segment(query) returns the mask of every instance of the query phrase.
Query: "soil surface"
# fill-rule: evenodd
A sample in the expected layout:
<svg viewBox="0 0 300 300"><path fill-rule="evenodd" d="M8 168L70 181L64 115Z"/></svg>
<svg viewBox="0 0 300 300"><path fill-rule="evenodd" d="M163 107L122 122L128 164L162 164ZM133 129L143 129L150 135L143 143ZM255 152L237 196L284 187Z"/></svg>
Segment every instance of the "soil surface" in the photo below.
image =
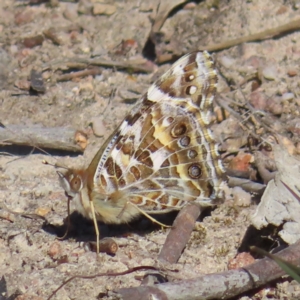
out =
<svg viewBox="0 0 300 300"><path fill-rule="evenodd" d="M141 60L155 55L150 48L145 47L157 9L157 1L48 1L0 0L0 121L4 126L18 125L13 134L19 136L23 127L66 128L78 130L87 146L83 153L46 149L45 153L35 147L35 142L28 136L28 147L3 145L0 155L0 271L2 299L46 299L65 279L78 274L86 275L102 272L120 272L138 265L154 265L168 231L160 228L143 218L128 225L100 225L101 237L113 237L120 247L115 256L101 253L99 257L85 246L85 242L96 240L93 223L73 212L71 216L72 226L66 239L58 240L66 231L67 200L58 180L56 169L41 162L45 159L49 162L77 168L86 167L101 146L155 79L171 66L170 61L158 66L152 60L147 62L150 72L135 72L134 68L98 67L86 76L62 80L62 75L81 70L80 59L98 58L115 61ZM300 88L299 83L300 31L293 31L270 38L241 44L213 53L219 73L217 102L225 102L224 97L236 103L249 102L257 113L269 115L269 126L281 136L288 152L300 156ZM214 1L186 2L172 11L157 36L156 57L162 57L164 53L179 56L190 51L280 26L298 18L300 5L297 1L268 0L264 1ZM250 241L243 242L260 197L237 188L228 188L224 202L215 208L204 213L198 221L189 242L174 269L178 268L183 279L197 277L203 274L225 271L239 251L249 251ZM253 156L248 145L249 130L255 132L254 145L259 148L257 137L268 138L267 132L251 120L251 127L246 127L250 117L234 107L241 120L228 122L230 113L224 114L219 105L214 104L216 117L214 132L221 145L225 166L249 175L243 176L264 185L264 181L252 164ZM88 279L75 279L62 288L52 299L115 299L111 292L121 287L140 286L144 271L123 276ZM237 299L300 299L300 288L295 282L286 280L240 297ZM40 87L33 84L32 69L40 74L44 85ZM177 214L170 214L162 221L171 224ZM247 131L238 133L242 120ZM239 156L246 168L234 161Z"/></svg>

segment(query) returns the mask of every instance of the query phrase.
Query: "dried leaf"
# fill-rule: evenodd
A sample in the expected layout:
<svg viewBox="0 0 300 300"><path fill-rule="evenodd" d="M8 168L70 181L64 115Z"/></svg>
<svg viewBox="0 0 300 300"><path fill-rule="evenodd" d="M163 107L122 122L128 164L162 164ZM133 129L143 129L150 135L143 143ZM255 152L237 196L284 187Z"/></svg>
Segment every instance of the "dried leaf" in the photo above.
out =
<svg viewBox="0 0 300 300"><path fill-rule="evenodd" d="M283 240L289 244L293 244L300 239L300 221L299 217L300 213L300 204L297 197L300 197L300 186L299 182L300 174L300 161L295 157L290 155L282 146L274 145L273 148L276 165L278 169L275 179L270 181L268 184L261 201L252 219L252 223L258 230L270 224L277 226L283 225L283 227L279 234ZM285 185L287 185L290 189L289 191Z"/></svg>

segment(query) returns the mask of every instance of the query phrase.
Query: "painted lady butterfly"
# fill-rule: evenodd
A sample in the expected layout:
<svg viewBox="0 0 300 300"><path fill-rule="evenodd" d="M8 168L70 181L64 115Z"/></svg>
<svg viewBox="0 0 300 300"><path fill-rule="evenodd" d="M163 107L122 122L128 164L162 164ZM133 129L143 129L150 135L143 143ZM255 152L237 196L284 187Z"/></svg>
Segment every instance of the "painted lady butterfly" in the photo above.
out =
<svg viewBox="0 0 300 300"><path fill-rule="evenodd" d="M77 210L84 216L94 221L97 237L97 245L99 245L99 233L97 220L116 224L128 222L137 216L143 214L155 221L149 214L163 213L173 210L178 210L191 201L203 206L213 205L215 199L222 196L222 187L224 183L224 172L215 140L209 128L212 102L215 95L217 83L217 75L212 58L207 52L193 52L182 57L158 80L153 84L98 152L86 170L70 170L65 174L58 172L62 186L68 195L75 203Z"/></svg>

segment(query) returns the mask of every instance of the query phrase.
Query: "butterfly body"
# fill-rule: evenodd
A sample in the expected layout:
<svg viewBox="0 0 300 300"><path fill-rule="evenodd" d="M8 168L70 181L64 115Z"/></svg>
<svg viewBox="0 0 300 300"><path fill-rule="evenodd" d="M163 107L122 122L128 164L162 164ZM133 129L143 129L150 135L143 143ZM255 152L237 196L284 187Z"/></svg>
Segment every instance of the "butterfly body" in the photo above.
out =
<svg viewBox="0 0 300 300"><path fill-rule="evenodd" d="M147 214L163 213L173 210L178 210L191 201L203 206L214 205L214 200L222 196L222 187L224 183L224 172L215 140L209 128L211 121L211 106L216 90L217 76L212 59L207 52L193 52L181 58L159 79L153 84L98 152L86 170L69 170L66 175L60 174L60 180L67 194L74 200L78 211L96 223L96 219L108 223L123 223L128 222L142 213Z"/></svg>

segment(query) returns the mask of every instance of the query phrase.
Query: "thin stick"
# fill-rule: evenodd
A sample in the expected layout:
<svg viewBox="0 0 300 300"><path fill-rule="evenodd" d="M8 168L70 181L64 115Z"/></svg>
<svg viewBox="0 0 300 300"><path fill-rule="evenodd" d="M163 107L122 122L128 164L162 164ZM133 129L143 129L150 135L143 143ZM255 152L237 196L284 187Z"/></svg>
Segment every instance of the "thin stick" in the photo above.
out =
<svg viewBox="0 0 300 300"><path fill-rule="evenodd" d="M83 150L80 146L75 143L75 138L76 130L70 128L60 127L46 128L37 126L27 127L20 125L6 125L5 128L0 127L0 144L10 144L44 148L78 152L83 152Z"/></svg>
<svg viewBox="0 0 300 300"><path fill-rule="evenodd" d="M58 76L58 77L56 80L57 82L66 81L72 80L76 78L89 76L90 75L95 76L101 74L101 69L99 68L94 68L96 67L89 69L71 73Z"/></svg>
<svg viewBox="0 0 300 300"><path fill-rule="evenodd" d="M139 59L123 61L116 61L108 60L97 58L86 58L74 57L70 59L51 61L43 66L43 71L50 69L60 69L65 68L67 64L74 64L81 65L83 69L89 66L101 66L114 68L119 69L129 69L134 72L138 72L151 73L155 70L155 65L150 63L147 59Z"/></svg>
<svg viewBox="0 0 300 300"><path fill-rule="evenodd" d="M195 226L195 222L201 213L201 207L196 204L188 204L181 209L174 222L168 234L165 242L158 257L159 261L171 263L176 263L180 257L188 241ZM147 274L142 281L142 285L147 285L148 280L151 280L152 274Z"/></svg>
<svg viewBox="0 0 300 300"><path fill-rule="evenodd" d="M291 32L295 31L300 29L300 19L295 19L297 20L292 21L280 26L262 31L251 35L245 36L216 44L212 44L204 47L200 47L199 50L206 50L212 52L218 51L232 47L244 43L249 42L260 41L269 39ZM164 54L157 58L157 63L163 63L174 59L174 54Z"/></svg>
<svg viewBox="0 0 300 300"><path fill-rule="evenodd" d="M76 275L71 277L62 283L57 289L53 291L49 297L46 299L49 300L64 286L71 281L77 278L84 279L93 279L98 277L109 276L119 276L129 274L137 271L144 270L153 270L157 271L158 270L156 267L152 266L138 266L140 267L135 267L122 272L118 272L98 273L94 275L86 275L88 276Z"/></svg>
<svg viewBox="0 0 300 300"><path fill-rule="evenodd" d="M274 37L286 33L298 30L300 29L300 19L295 19L297 20L292 21L280 26L262 31L257 33L227 41L216 44L211 44L206 47L199 50L216 51L217 51L232 47L240 44L248 42L259 41L273 38Z"/></svg>
<svg viewBox="0 0 300 300"><path fill-rule="evenodd" d="M266 185L254 182L248 179L234 177L228 176L228 186L230 187L234 187L238 186L243 188L245 191L250 192L256 193L260 193L265 189Z"/></svg>
<svg viewBox="0 0 300 300"><path fill-rule="evenodd" d="M44 220L45 222L46 218L45 217L34 213L26 213L16 212L10 209L3 203L1 203L0 208L4 209L8 212L14 215L19 215L25 218L27 218L35 220Z"/></svg>
<svg viewBox="0 0 300 300"><path fill-rule="evenodd" d="M300 196L295 193L288 185L281 180L282 184L286 187L293 196L300 202Z"/></svg>
<svg viewBox="0 0 300 300"><path fill-rule="evenodd" d="M187 299L191 300L210 299L229 299L256 288L261 287L266 284L277 279L286 274L276 263L268 258L264 258L252 264L239 269L227 271L221 273L209 274L196 278L185 280L154 285L155 286L144 286L129 288L123 288L115 291L122 300L132 300L157 299L180 300ZM299 266L300 256L300 240L293 245L277 253L279 257L291 263Z"/></svg>
<svg viewBox="0 0 300 300"><path fill-rule="evenodd" d="M195 226L195 223L201 212L201 207L196 204L189 204L184 206L179 213L176 218L171 229L168 234L165 242L158 257L158 259L162 261L166 261L170 263L176 263L180 257L182 252L190 238L192 232Z"/></svg>

